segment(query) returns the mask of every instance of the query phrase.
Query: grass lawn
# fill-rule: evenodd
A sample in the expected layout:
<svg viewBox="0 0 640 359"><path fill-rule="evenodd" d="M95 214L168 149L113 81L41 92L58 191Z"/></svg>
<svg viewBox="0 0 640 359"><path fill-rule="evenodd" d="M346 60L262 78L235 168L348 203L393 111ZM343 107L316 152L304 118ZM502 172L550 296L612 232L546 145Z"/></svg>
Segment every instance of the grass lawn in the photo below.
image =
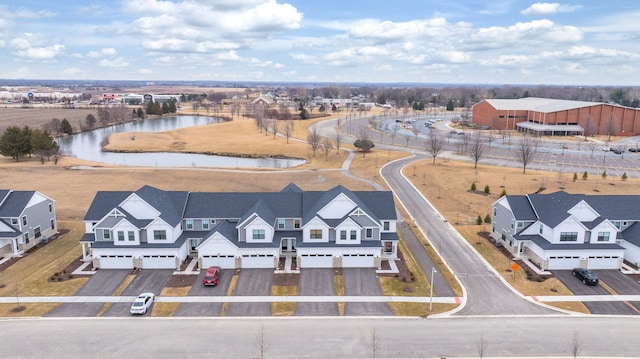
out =
<svg viewBox="0 0 640 359"><path fill-rule="evenodd" d="M151 315L157 317L170 317L177 310L181 303L155 302L151 314ZM183 287L164 287L159 296L187 296L190 290L191 290L191 286L187 286Z"/></svg>
<svg viewBox="0 0 640 359"><path fill-rule="evenodd" d="M49 279L54 273L62 271L66 266L81 255L79 240L84 232L84 225L78 222L58 221L59 228L69 229L70 232L60 236L46 245L20 259L0 274L0 283L4 284L4 288L0 288L0 296L16 296L16 292L20 296L66 296L73 295L89 278L77 278L60 282L50 282Z"/></svg>
<svg viewBox="0 0 640 359"><path fill-rule="evenodd" d="M229 287L227 291L226 296L232 296L235 291L236 286L239 278L239 274L234 274L231 279ZM221 315L221 316L225 316L228 309L230 303L226 302L222 304Z"/></svg>
<svg viewBox="0 0 640 359"><path fill-rule="evenodd" d="M296 306L296 302L272 302L272 315L277 316L293 316ZM298 295L298 286L283 286L273 285L271 291L271 296L294 296Z"/></svg>
<svg viewBox="0 0 640 359"><path fill-rule="evenodd" d="M334 281L335 295L338 296L344 296L344 278L341 273L340 275L336 274L335 276L334 274ZM343 302L338 302L337 304L340 316L344 316L345 303Z"/></svg>

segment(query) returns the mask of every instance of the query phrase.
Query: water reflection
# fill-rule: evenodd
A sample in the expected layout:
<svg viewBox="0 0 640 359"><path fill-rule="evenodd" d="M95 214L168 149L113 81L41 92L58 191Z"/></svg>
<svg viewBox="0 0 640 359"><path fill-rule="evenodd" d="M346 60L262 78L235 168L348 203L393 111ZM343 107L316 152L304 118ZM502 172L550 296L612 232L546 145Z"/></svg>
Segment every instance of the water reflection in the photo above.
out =
<svg viewBox="0 0 640 359"><path fill-rule="evenodd" d="M215 118L199 116L174 116L155 119L149 119L117 125L77 134L64 138L57 139L62 150L78 158L91 161L117 165L134 166L165 167L244 167L289 168L303 164L304 160L266 158L243 158L194 154L161 152L139 153L114 153L101 151L101 142L112 134L122 132L159 132L182 128L213 124L221 121Z"/></svg>

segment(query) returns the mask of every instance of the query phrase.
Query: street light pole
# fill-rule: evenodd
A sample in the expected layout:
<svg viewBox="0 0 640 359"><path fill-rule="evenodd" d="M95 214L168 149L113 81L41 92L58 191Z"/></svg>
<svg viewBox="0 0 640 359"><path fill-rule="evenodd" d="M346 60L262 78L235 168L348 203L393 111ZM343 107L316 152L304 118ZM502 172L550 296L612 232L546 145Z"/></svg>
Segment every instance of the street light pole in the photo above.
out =
<svg viewBox="0 0 640 359"><path fill-rule="evenodd" d="M434 268L436 267L432 267L431 275L430 288L430 298L429 309L430 313L432 309L433 295L433 291L434 277L434 273L436 273L438 271Z"/></svg>

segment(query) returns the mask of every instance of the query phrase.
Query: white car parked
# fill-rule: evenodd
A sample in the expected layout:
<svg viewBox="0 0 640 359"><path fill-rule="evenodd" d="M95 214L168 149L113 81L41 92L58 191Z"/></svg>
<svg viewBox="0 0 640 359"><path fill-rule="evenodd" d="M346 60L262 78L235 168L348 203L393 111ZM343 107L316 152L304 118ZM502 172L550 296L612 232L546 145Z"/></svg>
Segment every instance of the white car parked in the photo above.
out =
<svg viewBox="0 0 640 359"><path fill-rule="evenodd" d="M153 302L155 297L154 293L141 293L135 300L132 304L130 310L130 314L145 314L151 306Z"/></svg>

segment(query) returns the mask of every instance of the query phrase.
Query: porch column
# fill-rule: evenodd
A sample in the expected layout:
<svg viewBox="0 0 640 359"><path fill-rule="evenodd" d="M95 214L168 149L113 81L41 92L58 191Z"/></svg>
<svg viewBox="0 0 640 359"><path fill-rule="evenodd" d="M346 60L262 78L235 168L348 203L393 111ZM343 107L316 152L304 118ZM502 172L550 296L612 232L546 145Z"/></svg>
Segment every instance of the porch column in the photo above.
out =
<svg viewBox="0 0 640 359"><path fill-rule="evenodd" d="M14 255L18 255L18 242L17 244L18 238L14 238L13 240L12 238L12 251Z"/></svg>

